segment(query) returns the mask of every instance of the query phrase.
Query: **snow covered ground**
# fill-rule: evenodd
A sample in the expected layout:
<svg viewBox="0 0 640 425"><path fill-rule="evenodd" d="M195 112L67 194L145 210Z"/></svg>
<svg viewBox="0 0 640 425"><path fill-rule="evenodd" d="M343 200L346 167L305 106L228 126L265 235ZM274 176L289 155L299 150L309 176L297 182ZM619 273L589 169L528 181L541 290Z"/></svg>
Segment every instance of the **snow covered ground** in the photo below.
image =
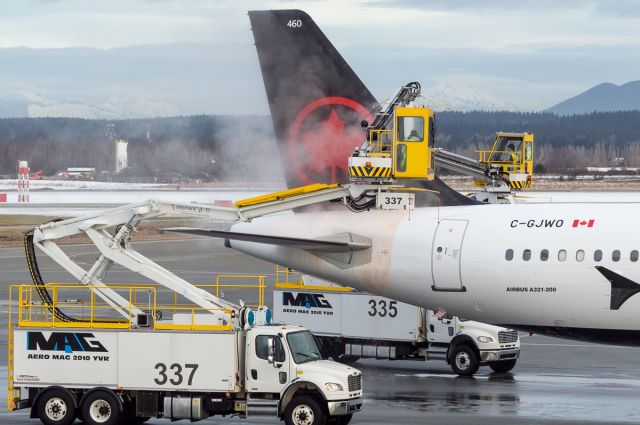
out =
<svg viewBox="0 0 640 425"><path fill-rule="evenodd" d="M225 206L232 202L276 191L283 188L262 188L258 190L242 187L182 189L178 191L174 186L159 184L143 184L47 180L31 182L30 203L18 203L17 185L15 180L0 180L0 194L7 194L6 202L0 203L0 215L77 216L131 203L152 199L180 203L196 203ZM640 202L640 191L617 191L560 191L556 190L542 191L526 191L518 194L518 202L531 203L545 203L568 202L572 203L593 202ZM460 181L454 177L447 177L447 182L455 187ZM463 194L474 191L459 189Z"/></svg>
<svg viewBox="0 0 640 425"><path fill-rule="evenodd" d="M31 191L29 195L30 200L29 204L33 206L45 204L50 205L82 206L119 205L143 201L147 199L156 199L170 202L189 203L194 202L208 204L225 201L234 201L266 193L265 191L229 190L134 190L128 191L98 190L43 191L39 192ZM18 196L17 192L7 192L7 202L0 204L0 210L10 206L19 207L27 204L18 204L17 200Z"/></svg>
<svg viewBox="0 0 640 425"><path fill-rule="evenodd" d="M177 190L174 186L158 184L143 184L48 180L31 182L30 203L18 203L17 185L15 180L0 180L0 194L4 193L7 197L6 202L0 203L0 215L28 215L61 216L76 216L121 205L139 202L149 199L180 203L200 203L214 205L220 205L278 190L278 188L266 190L252 190L245 187L186 189Z"/></svg>
<svg viewBox="0 0 640 425"><path fill-rule="evenodd" d="M154 188L164 188L175 187L175 185L159 184L128 183L110 182L82 181L66 180L30 180L30 188L32 191L45 190L142 190ZM0 192L13 190L17 189L17 179L0 179Z"/></svg>

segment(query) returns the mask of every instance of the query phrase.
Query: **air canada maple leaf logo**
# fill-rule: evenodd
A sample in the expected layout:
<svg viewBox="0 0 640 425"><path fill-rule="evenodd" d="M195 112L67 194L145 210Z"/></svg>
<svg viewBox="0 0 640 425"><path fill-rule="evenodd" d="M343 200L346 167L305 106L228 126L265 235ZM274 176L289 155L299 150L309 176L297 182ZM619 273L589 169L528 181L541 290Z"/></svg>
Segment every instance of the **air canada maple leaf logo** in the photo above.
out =
<svg viewBox="0 0 640 425"><path fill-rule="evenodd" d="M353 152L355 147L359 147L364 142L364 134L360 127L360 120L366 120L371 121L372 117L370 111L358 102L344 97L325 97L313 101L300 110L289 129L289 133L287 151L289 163L296 178L303 184L341 182L346 175L348 158Z"/></svg>

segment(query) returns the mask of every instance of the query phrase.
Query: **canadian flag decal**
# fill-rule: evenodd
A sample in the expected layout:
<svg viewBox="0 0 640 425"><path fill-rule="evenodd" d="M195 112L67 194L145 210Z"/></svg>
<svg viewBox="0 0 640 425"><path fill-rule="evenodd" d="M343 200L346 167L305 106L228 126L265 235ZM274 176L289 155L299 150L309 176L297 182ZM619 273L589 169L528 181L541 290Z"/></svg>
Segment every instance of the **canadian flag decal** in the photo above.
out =
<svg viewBox="0 0 640 425"><path fill-rule="evenodd" d="M573 222L572 227L576 228L577 227L588 227L590 228L594 226L595 220L593 219L586 220L574 219Z"/></svg>

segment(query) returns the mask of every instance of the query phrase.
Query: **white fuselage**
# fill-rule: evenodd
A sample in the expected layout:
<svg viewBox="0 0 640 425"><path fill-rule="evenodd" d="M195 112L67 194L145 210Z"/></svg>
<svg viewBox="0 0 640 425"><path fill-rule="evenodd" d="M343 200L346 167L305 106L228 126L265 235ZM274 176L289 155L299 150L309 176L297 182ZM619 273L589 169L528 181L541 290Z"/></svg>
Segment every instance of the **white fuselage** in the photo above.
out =
<svg viewBox="0 0 640 425"><path fill-rule="evenodd" d="M233 226L234 231L306 238L321 238L347 232L372 239L370 258L357 258L349 264L332 261L312 253L292 248L232 240L232 247L246 253L326 279L430 309L444 309L453 314L486 323L514 326L551 334L624 344L636 344L640 333L640 295L632 295L616 309L611 308L612 284L595 266L601 266L634 282L640 282L640 269L636 250L640 250L640 238L636 232L636 221L640 214L640 204L575 204L501 205L483 205L417 209L409 214L405 211L372 211L359 213L332 211L267 217ZM507 261L507 250L512 250L513 258Z"/></svg>

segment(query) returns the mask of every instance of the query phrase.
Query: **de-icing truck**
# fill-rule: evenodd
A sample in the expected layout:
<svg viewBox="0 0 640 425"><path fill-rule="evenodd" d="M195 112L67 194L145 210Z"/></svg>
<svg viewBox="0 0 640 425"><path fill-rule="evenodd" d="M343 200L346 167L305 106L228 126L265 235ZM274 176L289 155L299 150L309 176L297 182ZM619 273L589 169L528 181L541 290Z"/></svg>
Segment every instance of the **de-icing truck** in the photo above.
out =
<svg viewBox="0 0 640 425"><path fill-rule="evenodd" d="M190 204L181 204L150 200L80 217L46 223L25 235L25 254L33 285L16 285L10 289L8 347L8 410L27 409L45 425L69 425L79 418L88 425L114 425L122 422L141 423L152 417L197 421L214 415L248 417L269 416L282 419L288 425L346 424L362 406L362 374L357 369L321 358L320 351L311 333L303 327L271 324L271 313L264 305L264 285L259 285L256 305L236 304L218 297L205 288L191 284L135 250L129 240L143 220L165 215L219 219L229 221L249 219L242 209ZM57 240L76 234L85 234L100 252L95 261L88 269L58 247ZM78 280L72 285L45 283L38 267L36 247ZM142 285L118 285L104 283L106 273L115 264L135 272L155 283ZM273 212L274 206L247 211L253 217ZM288 204L274 207L280 210L290 209Z"/></svg>
<svg viewBox="0 0 640 425"><path fill-rule="evenodd" d="M171 320L132 315L130 320L107 322L96 316L105 305L91 304L84 320L66 321L38 303L32 303L33 285L12 288L18 292L18 326L10 326L9 377L9 410L27 409L45 425L69 425L78 418L90 425L113 425L121 423L141 423L152 417L163 417L171 420L186 419L194 421L217 415L235 415L251 418L261 416L280 417L288 425L346 424L361 407L362 385L361 373L354 368L321 358L319 350L310 332L301 326L268 324L268 310L242 310L243 326L238 327L215 315L195 314L193 310L174 314ZM76 294L81 288L47 287L54 292L53 300L63 298L63 288ZM120 288L137 294L139 301L142 288ZM61 301L51 305L53 312L62 305ZM158 313L151 302L151 312Z"/></svg>
<svg viewBox="0 0 640 425"><path fill-rule="evenodd" d="M312 331L324 356L348 363L363 358L399 360L446 360L457 375L466 376L475 374L479 367L487 365L496 372L506 372L515 367L520 351L518 331L451 316L381 297L343 287L306 275L301 275L290 269L278 267L276 271L276 282L273 298L274 317L280 321L304 325Z"/></svg>

